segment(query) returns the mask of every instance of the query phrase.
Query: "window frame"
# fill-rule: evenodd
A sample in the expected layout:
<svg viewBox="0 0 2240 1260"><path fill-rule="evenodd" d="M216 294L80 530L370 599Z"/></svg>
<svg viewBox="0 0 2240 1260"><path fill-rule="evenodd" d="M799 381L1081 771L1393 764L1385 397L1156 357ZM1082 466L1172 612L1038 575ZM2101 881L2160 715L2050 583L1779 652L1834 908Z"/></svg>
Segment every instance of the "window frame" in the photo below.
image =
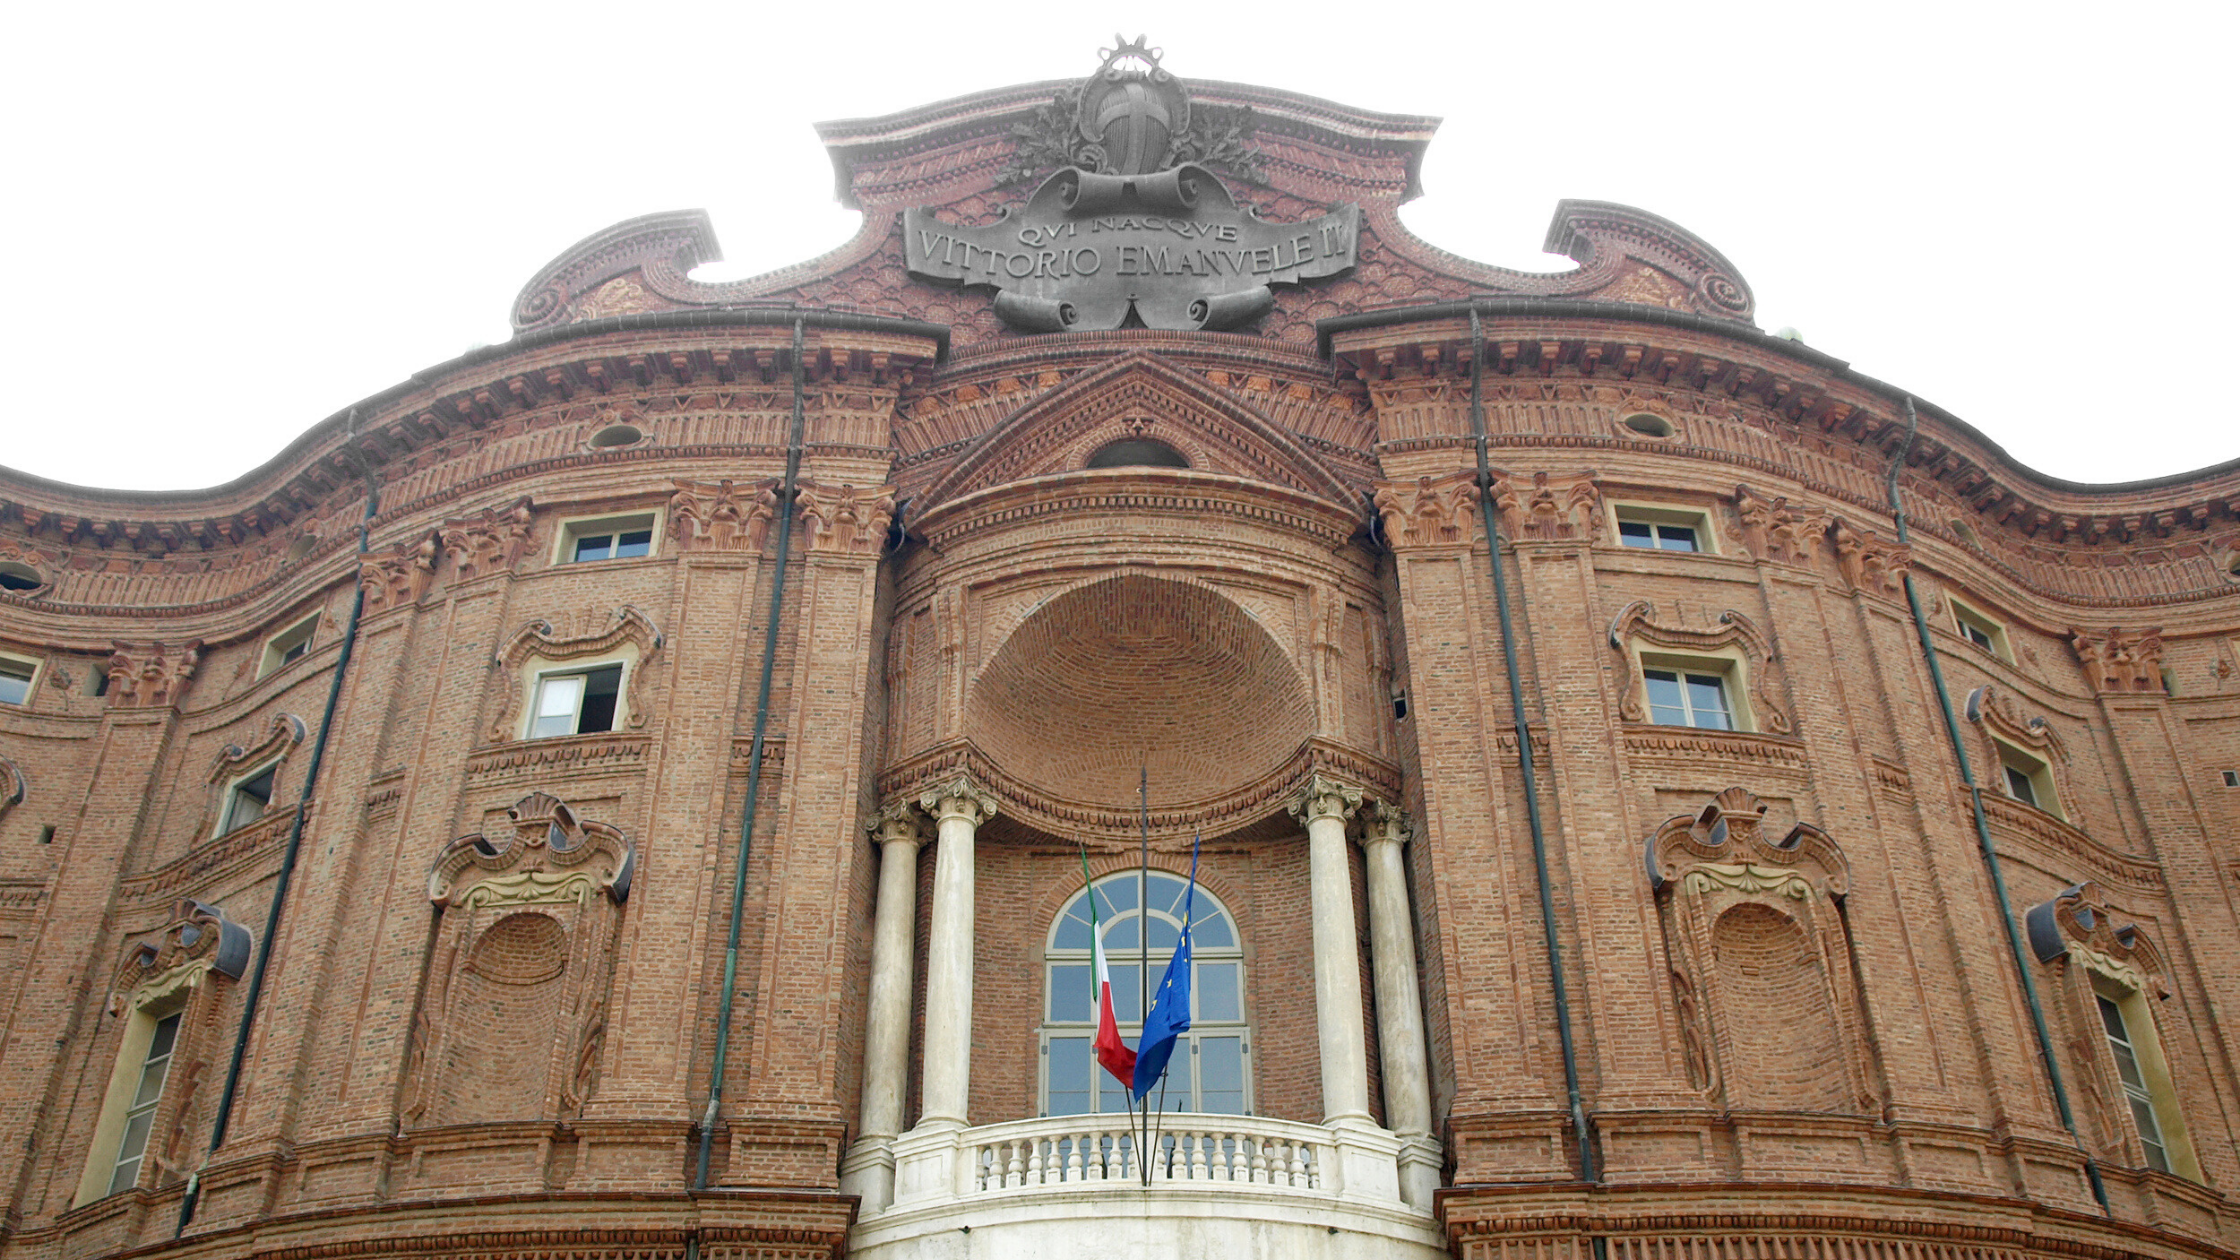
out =
<svg viewBox="0 0 2240 1260"><path fill-rule="evenodd" d="M1224 946L1193 945L1193 1005L1203 1009L1195 969L1210 965L1234 965L1237 978L1237 1017L1233 1020L1208 1020L1194 1009L1191 1029L1181 1034L1169 1071L1174 1073L1187 1053L1190 1076L1189 1102L1203 1100L1201 1040L1235 1037L1239 1043L1240 1109L1235 1115L1255 1115L1253 1027L1244 936L1233 911L1201 882L1197 889L1201 923L1208 902L1226 918L1234 943ZM1077 890L1054 913L1044 939L1037 1039L1036 1115L1051 1118L1050 1095L1051 1042L1071 1037L1093 1042L1094 1023L1051 1019L1053 969L1058 966L1094 967L1091 949L1057 946L1058 933L1081 896ZM1096 1108L1104 1091L1119 1087L1095 1060L1092 1047L1089 1060L1089 1105ZM1108 933L1125 921L1140 921L1141 908L1133 905L1107 917L1110 901L1100 902L1099 925ZM1092 880L1092 891L1110 884L1126 884L1132 892L1139 872L1122 870ZM1108 961L1115 965L1139 966L1141 950L1108 948ZM1119 1022L1122 1038L1132 1045L1140 1035L1141 1019ZM1153 946L1150 966L1162 970L1174 951ZM1188 879L1171 871L1153 870L1150 875L1186 884ZM1061 1114L1105 1117L1124 1113L1094 1110ZM1173 916L1155 909L1153 916L1173 920Z"/></svg>
<svg viewBox="0 0 2240 1260"><path fill-rule="evenodd" d="M2086 996L2091 1000L2085 1015L2098 1036L2097 1051L2122 1103L2117 1124L2128 1123L2145 1156L2147 1136L2139 1131L2134 1104L2143 1100L2158 1130L2165 1167L2148 1169L2203 1184L2204 1178L2162 1045L2158 1024L2146 991L2131 977L2116 975L2089 951L2075 948L2087 977ZM2105 999L2117 1012L2125 1030L2142 1089L2136 1094L2123 1078L2110 1031L2106 1029L2098 1004Z"/></svg>
<svg viewBox="0 0 2240 1260"><path fill-rule="evenodd" d="M564 519L555 528L555 548L550 562L554 567L588 564L600 564L652 559L659 556L663 542L663 513L649 510ZM574 555L578 545L585 538L602 534L616 536L642 527L649 532L647 550L644 555L619 557L613 556L579 560Z"/></svg>
<svg viewBox="0 0 2240 1260"><path fill-rule="evenodd" d="M1699 730L1756 733L1759 728L1749 698L1748 665L1743 653L1735 647L1707 653L1680 653L1634 646L1634 663L1640 689L1641 712L1649 716L1646 724L1680 730ZM1655 721L1656 706L1651 701L1648 675L1652 671L1714 676L1719 679L1730 722L1728 727L1669 724Z"/></svg>
<svg viewBox="0 0 2240 1260"><path fill-rule="evenodd" d="M1947 592L1947 600L1951 610L1953 632L1974 650L1983 651L2006 664L2014 665L2015 658L2009 633L2003 622L1958 596ZM1971 628L1989 642L1983 642L1969 633Z"/></svg>
<svg viewBox="0 0 2240 1260"><path fill-rule="evenodd" d="M308 656L317 639L318 624L322 614L320 610L315 610L266 639L262 649L257 677L260 680L271 675L287 665Z"/></svg>
<svg viewBox="0 0 2240 1260"><path fill-rule="evenodd" d="M1632 501L1612 501L1606 507L1613 544L1629 552L1681 555L1717 555L1721 553L1710 513L1702 509ZM1697 546L1690 552L1661 546L1641 547L1626 543L1621 528L1627 524L1644 524L1652 526L1674 526L1693 530Z"/></svg>
<svg viewBox="0 0 2240 1260"><path fill-rule="evenodd" d="M274 812L274 798L278 797L281 782L280 773L285 757L276 757L228 779L220 795L218 812L211 839L216 839L257 824ZM234 812L243 788L268 774L271 779L271 787L255 818L234 822Z"/></svg>
<svg viewBox="0 0 2240 1260"><path fill-rule="evenodd" d="M1999 792L2008 799L2065 821L2066 817L2050 760L1993 734L1992 741L1997 751L2001 772L1998 784ZM2030 785L2034 799L2023 799L2012 790L2010 776L2019 774Z"/></svg>
<svg viewBox="0 0 2240 1260"><path fill-rule="evenodd" d="M621 728L627 711L629 672L633 662L625 658L614 657L582 662L574 662L541 669L532 667L528 681L527 705L520 738L527 740L555 739L590 734L610 734ZM545 688L548 682L568 677L584 678L609 669L615 670L614 704L605 727L594 732L581 729L583 702L591 694L588 685L576 698L573 730L546 734L537 733Z"/></svg>
<svg viewBox="0 0 2240 1260"><path fill-rule="evenodd" d="M14 701L0 700L0 703L9 704L19 708L28 709L37 693L44 669L45 662L42 658L27 656L14 652L0 651L0 667L12 666L21 668L24 690L22 699Z"/></svg>
<svg viewBox="0 0 2240 1260"><path fill-rule="evenodd" d="M152 980L130 997L109 1084L102 1101L87 1150L85 1168L72 1206L81 1206L140 1187L147 1173L147 1145L152 1145L178 1075L173 1071L183 1054L192 1023L187 1017L194 990L209 969L197 963ZM133 1182L120 1190L112 1188L134 1106L151 1045L161 1021L174 1015L181 1019L165 1066L166 1076L149 1111L150 1123Z"/></svg>

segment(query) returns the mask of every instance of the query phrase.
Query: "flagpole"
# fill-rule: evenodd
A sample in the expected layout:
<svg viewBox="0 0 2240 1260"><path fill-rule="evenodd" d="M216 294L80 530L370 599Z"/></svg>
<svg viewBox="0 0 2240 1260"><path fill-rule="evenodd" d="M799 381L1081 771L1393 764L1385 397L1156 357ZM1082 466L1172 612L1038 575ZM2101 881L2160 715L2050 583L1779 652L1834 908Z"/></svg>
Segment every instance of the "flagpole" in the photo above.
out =
<svg viewBox="0 0 2240 1260"><path fill-rule="evenodd" d="M1180 952L1184 943L1188 941L1194 915L1194 894L1198 865L1198 855L1202 832L1194 836L1189 894L1186 898L1185 918L1182 931L1178 938L1176 949ZM1157 1128L1153 1138L1155 1146L1163 1138L1164 1105L1167 1085L1171 1074L1171 1059L1161 1073ZM1186 1007L1184 1014L1186 1018L1190 1014ZM1194 968L1194 958L1188 965Z"/></svg>
<svg viewBox="0 0 2240 1260"><path fill-rule="evenodd" d="M1139 869L1138 909L1139 953L1139 1047L1149 1012L1148 985L1148 934L1149 924L1147 899L1149 818L1148 813L1148 782L1147 763L1139 763L1139 806L1141 825L1141 859ZM1143 1111L1139 1152L1143 1187L1148 1189L1151 1182L1150 1152L1145 1145L1150 1133L1150 1119L1147 1108Z"/></svg>

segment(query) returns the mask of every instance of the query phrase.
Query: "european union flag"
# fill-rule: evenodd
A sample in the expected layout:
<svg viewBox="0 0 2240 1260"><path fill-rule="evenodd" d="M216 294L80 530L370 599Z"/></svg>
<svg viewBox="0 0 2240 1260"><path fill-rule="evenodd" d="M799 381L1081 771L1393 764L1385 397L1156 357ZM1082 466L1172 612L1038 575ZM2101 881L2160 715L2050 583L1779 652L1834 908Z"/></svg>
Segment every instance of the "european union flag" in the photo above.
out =
<svg viewBox="0 0 2240 1260"><path fill-rule="evenodd" d="M1143 1023L1132 1080L1133 1096L1141 1103L1165 1071L1180 1034L1191 1028L1192 921L1199 840L1194 837L1192 871L1185 902L1185 915L1178 942Z"/></svg>

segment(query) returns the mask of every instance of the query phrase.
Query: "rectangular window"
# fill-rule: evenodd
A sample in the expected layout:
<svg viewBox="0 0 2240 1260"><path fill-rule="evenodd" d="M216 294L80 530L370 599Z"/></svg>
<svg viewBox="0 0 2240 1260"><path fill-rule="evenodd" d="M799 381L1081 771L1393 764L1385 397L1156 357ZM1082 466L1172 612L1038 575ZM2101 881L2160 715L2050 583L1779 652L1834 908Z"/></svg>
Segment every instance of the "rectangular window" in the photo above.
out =
<svg viewBox="0 0 2240 1260"><path fill-rule="evenodd" d="M2172 1172L2172 1167L2148 1082L2123 1013L2117 1002L2104 995L2096 994L2096 1000L2108 1042L2149 1166L2159 1171Z"/></svg>
<svg viewBox="0 0 2240 1260"><path fill-rule="evenodd" d="M267 642L262 655L258 676L262 678L307 654L313 640L318 620L317 614L313 614L278 634Z"/></svg>
<svg viewBox="0 0 2240 1260"><path fill-rule="evenodd" d="M1652 723L1722 730L1736 729L1726 691L1724 675L1669 669L1645 669L1644 674Z"/></svg>
<svg viewBox="0 0 2240 1260"><path fill-rule="evenodd" d="M2058 817L2062 816L2049 763L2002 742L1997 745L2001 763L2001 779L2006 793L2010 798Z"/></svg>
<svg viewBox="0 0 2240 1260"><path fill-rule="evenodd" d="M2014 659L2006 631L2001 623L1955 597L1949 597L1956 631L1973 646L2011 664Z"/></svg>
<svg viewBox="0 0 2240 1260"><path fill-rule="evenodd" d="M1635 548L1690 552L1699 551L1697 530L1692 526L1649 521L1626 520L1621 518L1618 526L1621 545Z"/></svg>
<svg viewBox="0 0 2240 1260"><path fill-rule="evenodd" d="M1700 511L1654 505L1614 503L1609 508L1620 545L1627 548L1695 553L1708 553L1716 551L1707 515Z"/></svg>
<svg viewBox="0 0 2240 1260"><path fill-rule="evenodd" d="M656 519L651 513L631 516L569 522L561 530L560 563L574 563L645 557L653 550Z"/></svg>
<svg viewBox="0 0 2240 1260"><path fill-rule="evenodd" d="M131 1188L136 1184L177 1038L181 1016L175 1013L158 1020L138 1077L106 1192L112 1194Z"/></svg>
<svg viewBox="0 0 2240 1260"><path fill-rule="evenodd" d="M219 833L223 835L247 826L259 820L269 808L274 789L277 766L275 765L237 783L229 790Z"/></svg>
<svg viewBox="0 0 2240 1260"><path fill-rule="evenodd" d="M0 703L23 706L29 702L32 684L36 671L35 663L14 658L0 658Z"/></svg>
<svg viewBox="0 0 2240 1260"><path fill-rule="evenodd" d="M619 663L578 672L545 675L539 679L529 738L540 738L613 730L622 669Z"/></svg>

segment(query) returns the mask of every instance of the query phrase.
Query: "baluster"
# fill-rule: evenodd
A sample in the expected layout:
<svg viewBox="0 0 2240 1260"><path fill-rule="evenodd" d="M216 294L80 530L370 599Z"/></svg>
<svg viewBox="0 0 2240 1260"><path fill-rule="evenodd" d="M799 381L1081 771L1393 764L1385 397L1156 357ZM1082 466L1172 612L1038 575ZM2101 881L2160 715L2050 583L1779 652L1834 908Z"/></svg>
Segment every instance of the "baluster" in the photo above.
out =
<svg viewBox="0 0 2240 1260"><path fill-rule="evenodd" d="M1040 1138L1029 1139L1029 1155L1026 1184L1033 1185L1043 1184L1044 1179L1043 1175L1045 1164L1045 1140ZM1055 1142L1051 1140L1050 1145L1054 1154Z"/></svg>
<svg viewBox="0 0 2240 1260"><path fill-rule="evenodd" d="M1224 1141L1222 1167L1223 1172L1222 1179L1231 1182L1248 1180L1248 1176L1240 1176L1245 1154L1244 1135L1239 1132L1229 1134Z"/></svg>
<svg viewBox="0 0 2240 1260"><path fill-rule="evenodd" d="M1272 1184L1265 1143L1257 1138L1251 1140L1249 1179L1253 1184Z"/></svg>
<svg viewBox="0 0 2240 1260"><path fill-rule="evenodd" d="M1007 1143L1008 1158L1003 1186L1007 1188L1014 1188L1024 1184L1023 1177L1024 1166L1022 1149L1023 1143L1017 1140Z"/></svg>
<svg viewBox="0 0 2240 1260"><path fill-rule="evenodd" d="M989 1189L990 1173L993 1151L989 1145L976 1145L974 1160L975 1172L974 1185L976 1190L984 1191Z"/></svg>
<svg viewBox="0 0 2240 1260"><path fill-rule="evenodd" d="M1135 1136L1132 1132L1125 1135L1116 1135L1113 1140L1115 1158L1120 1165L1123 1180L1134 1181L1140 1175L1137 1161L1138 1153L1135 1149Z"/></svg>
<svg viewBox="0 0 2240 1260"><path fill-rule="evenodd" d="M1077 1133L1070 1136L1071 1145L1061 1179L1068 1182L1080 1182L1085 1178L1083 1155L1084 1135Z"/></svg>
<svg viewBox="0 0 2240 1260"><path fill-rule="evenodd" d="M1202 1181L1211 1179L1211 1174L1208 1167L1208 1154L1206 1147L1213 1139L1212 1135L1204 1133L1192 1133L1187 1136L1190 1155L1190 1175L1192 1180Z"/></svg>
<svg viewBox="0 0 2240 1260"><path fill-rule="evenodd" d="M1286 1162L1288 1178L1285 1184L1308 1188L1314 1188L1303 1157L1305 1153L1302 1144L1293 1141L1287 1143Z"/></svg>

